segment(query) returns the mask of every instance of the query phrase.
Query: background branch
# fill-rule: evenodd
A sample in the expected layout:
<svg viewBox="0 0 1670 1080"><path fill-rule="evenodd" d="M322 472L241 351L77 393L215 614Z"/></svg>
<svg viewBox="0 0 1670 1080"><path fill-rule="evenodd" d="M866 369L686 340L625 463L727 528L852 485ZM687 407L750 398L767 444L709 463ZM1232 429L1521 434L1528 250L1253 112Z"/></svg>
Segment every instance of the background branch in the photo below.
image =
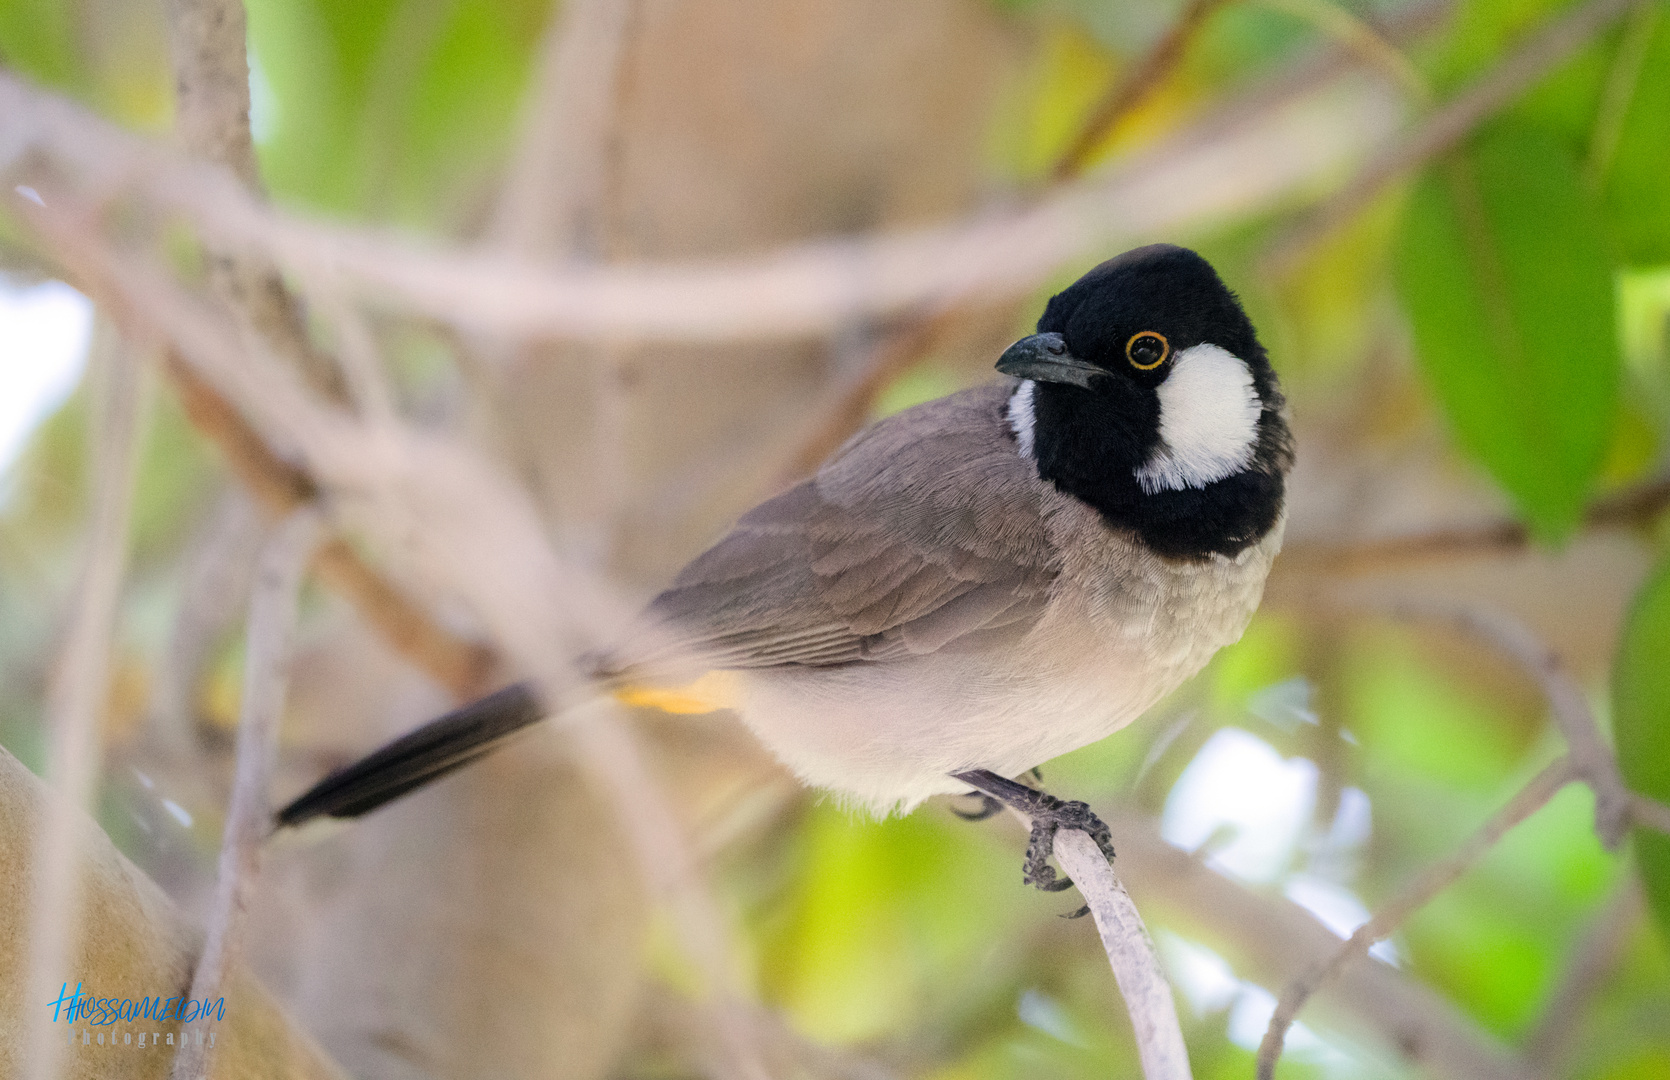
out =
<svg viewBox="0 0 1670 1080"><path fill-rule="evenodd" d="M19 914L28 927L26 985L30 1004L53 1000L49 989L58 986L69 969L82 928L76 917L81 905L82 815L95 792L102 765L102 736L120 602L128 560L133 498L142 428L145 373L143 361L127 343L108 334L95 370L97 407L91 432L93 501L88 542L63 650L53 675L49 698L51 730L48 770L53 785L33 848L34 864L15 862L11 881L29 884L30 907ZM29 1080L56 1080L63 1048L44 1008L30 1008L21 1024L25 1050L19 1074Z"/></svg>
<svg viewBox="0 0 1670 1080"><path fill-rule="evenodd" d="M1301 1009L1318 988L1334 978L1349 963L1367 958L1370 947L1392 934L1410 916L1477 864L1509 830L1547 804L1562 787L1579 776L1575 763L1569 758L1562 758L1545 767L1449 857L1431 867L1352 934L1326 962L1284 988L1258 1051L1257 1080L1272 1080L1288 1032Z"/></svg>
<svg viewBox="0 0 1670 1080"><path fill-rule="evenodd" d="M1358 215L1385 187L1457 145L1482 123L1501 110L1641 0L1590 0L1543 25L1526 43L1485 72L1458 95L1440 107L1407 136L1370 158L1347 183L1285 236L1272 245L1263 261L1266 272L1284 277L1315 244Z"/></svg>
<svg viewBox="0 0 1670 1080"><path fill-rule="evenodd" d="M278 753L278 737L285 699L302 582L323 528L318 511L303 507L285 519L267 542L261 554L249 610L243 694L236 748L236 775L223 835L214 903L208 919L208 935L191 981L189 997L201 1001L223 997L229 971L242 953L245 922L260 861L261 844L271 832L270 790ZM172 1080L197 1080L207 1076L218 1047L188 1039L176 1054Z"/></svg>

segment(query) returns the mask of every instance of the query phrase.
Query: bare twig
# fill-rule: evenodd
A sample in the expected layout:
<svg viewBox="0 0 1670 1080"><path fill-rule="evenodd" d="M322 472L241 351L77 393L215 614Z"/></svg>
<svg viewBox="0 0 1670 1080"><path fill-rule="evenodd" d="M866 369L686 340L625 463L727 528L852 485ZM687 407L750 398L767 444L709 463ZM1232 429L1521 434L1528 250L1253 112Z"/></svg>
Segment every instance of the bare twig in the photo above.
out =
<svg viewBox="0 0 1670 1080"><path fill-rule="evenodd" d="M1319 241L1356 216L1386 186L1456 145L1482 123L1525 91L1640 0L1592 0L1550 22L1514 52L1504 58L1420 124L1410 135L1374 156L1347 183L1270 248L1263 261L1267 271L1280 276Z"/></svg>
<svg viewBox="0 0 1670 1080"><path fill-rule="evenodd" d="M1407 918L1458 879L1484 857L1508 831L1547 804L1560 789L1579 776L1574 761L1562 757L1544 768L1467 840L1453 855L1434 865L1359 928L1343 943L1328 961L1284 988L1258 1052L1257 1080L1273 1080L1287 1032L1308 999L1352 961L1366 958L1371 947L1395 931Z"/></svg>
<svg viewBox="0 0 1670 1080"><path fill-rule="evenodd" d="M601 249L602 220L607 184L607 145L614 124L619 62L633 0L574 0L560 5L548 24L540 45L532 88L524 107L518 143L488 231L489 242L507 252L535 259L554 253L596 255Z"/></svg>
<svg viewBox="0 0 1670 1080"><path fill-rule="evenodd" d="M876 342L855 376L844 381L812 424L809 434L798 444L778 476L778 486L785 486L811 473L831 453L868 421L878 397L890 382L932 351L966 310L955 302L937 301L910 312ZM1190 0L1189 6L1124 79L1119 80L1083 122L1082 127L1051 169L1051 185L1059 186L1082 175L1103 141L1163 84L1211 13L1229 0Z"/></svg>
<svg viewBox="0 0 1670 1080"><path fill-rule="evenodd" d="M176 103L174 136L189 153L229 168L246 188L259 192L261 184L249 126L249 69L246 51L247 28L243 0L167 0ZM339 398L343 390L335 367L312 346L303 312L267 259L221 249L210 249L207 261L212 288L276 351L299 368L321 390Z"/></svg>
<svg viewBox="0 0 1670 1080"><path fill-rule="evenodd" d="M1583 166L1584 179L1594 188L1599 188L1607 174L1623 132L1624 123L1636 94L1637 87L1663 6L1655 3L1641 3L1633 11L1613 60L1591 132L1590 144Z"/></svg>
<svg viewBox="0 0 1670 1080"><path fill-rule="evenodd" d="M317 553L319 578L342 595L396 650L461 701L481 692L494 664L492 652L480 643L463 640L444 629L341 539L327 541ZM171 357L165 366L186 413L198 431L219 447L233 473L270 515L283 515L317 497L317 484L303 469L280 458L269 448L267 442L219 392L183 361ZM83 285L96 293L97 285L87 280Z"/></svg>
<svg viewBox="0 0 1670 1080"><path fill-rule="evenodd" d="M819 334L952 298L986 301L1022 295L1067 261L1143 237L1253 212L1364 152L1389 130L1396 110L1378 89L1340 82L1337 71L1322 80L1327 91L1272 102L1205 140L1190 130L1095 184L1070 186L1033 208L953 225L808 245L724 261L596 266L565 262L539 266L495 252L439 254L369 232L305 222L260 203L225 172L180 158L155 144L117 129L64 100L0 74L0 141L15 154L32 150L76 183L138 193L154 206L194 221L206 239L225 248L258 252L295 271L298 281L327 280L469 329L506 335L713 341Z"/></svg>
<svg viewBox="0 0 1670 1080"><path fill-rule="evenodd" d="M1652 799L1646 796L1631 792L1630 798L1630 812L1633 823L1638 826L1655 830L1670 835L1670 805Z"/></svg>
<svg viewBox="0 0 1670 1080"><path fill-rule="evenodd" d="M1145 909L1165 911L1169 925L1223 954L1243 976L1265 986L1280 986L1319 967L1339 949L1340 939L1306 910L1291 901L1242 886L1164 841L1153 818L1128 808L1110 807L1101 812L1117 839L1121 877ZM1400 1057L1422 1075L1458 1080L1525 1080L1528 1071L1506 1048L1435 991L1398 969L1379 963L1348 964L1319 995L1331 1009L1331 1019L1345 1027L1354 1039L1378 1042L1388 1054Z"/></svg>
<svg viewBox="0 0 1670 1080"><path fill-rule="evenodd" d="M224 996L228 973L242 949L242 932L259 864L261 843L271 831L270 784L277 756L279 724L284 706L301 585L323 530L318 510L306 506L292 513L279 527L262 551L249 613L242 701L237 739L235 779L220 852L216 891L208 922L208 935L191 982L190 999L202 1001ZM172 1080L198 1080L207 1076L214 1047L186 1037L173 1063Z"/></svg>
<svg viewBox="0 0 1670 1080"><path fill-rule="evenodd" d="M1229 0L1189 0L1188 4L1165 33L1136 64L1127 76L1115 84L1095 107L1052 169L1051 179L1061 183L1084 173L1096 150L1124 119L1161 87L1184 55L1190 43L1211 15L1226 4Z"/></svg>
<svg viewBox="0 0 1670 1080"><path fill-rule="evenodd" d="M1583 1018L1583 1011L1622 959L1631 934L1645 910L1645 899L1637 876L1626 870L1617 888L1578 943L1560 979L1523 1043L1526 1059L1541 1063L1546 1074L1553 1076L1568 1075L1565 1065L1572 1038Z"/></svg>
<svg viewBox="0 0 1670 1080"><path fill-rule="evenodd" d="M1358 542L1293 544L1284 550L1278 573L1355 575L1396 571L1433 562L1463 558L1493 557L1530 549L1530 534L1521 522L1505 519L1476 526L1438 529L1401 537ZM1670 479L1658 479L1594 502L1584 516L1584 525L1590 528L1632 528L1648 525L1670 507Z"/></svg>
<svg viewBox="0 0 1670 1080"><path fill-rule="evenodd" d="M1432 93L1425 79L1405 54L1368 22L1331 0L1259 0L1266 7L1305 21L1355 54L1372 70L1378 70L1416 102L1425 105L1431 103Z"/></svg>
<svg viewBox="0 0 1670 1080"><path fill-rule="evenodd" d="M145 368L132 346L106 333L101 363L95 370L98 406L91 447L93 499L89 541L62 654L53 674L49 701L51 736L48 764L53 796L34 847L28 984L32 1000L51 1000L45 990L60 986L74 956L80 895L76 869L81 858L79 821L97 785L112 643L128 556L130 520L140 441ZM45 1009L29 1012L25 1030L26 1051L24 1075L35 1080L54 1080L60 1043L53 1035Z"/></svg>
<svg viewBox="0 0 1670 1080"><path fill-rule="evenodd" d="M341 412L320 405L291 374L177 290L170 282L103 247L95 236L43 210L41 220L60 255L116 316L175 345L178 353L276 442L295 447L312 474L337 497L333 502L387 547L408 557L419 579L429 582L437 593L466 599L520 669L531 673L555 711L563 712L591 696L570 660L617 634L630 613L602 584L552 554L539 518L520 491L480 458L461 447L416 435L399 426L372 434ZM653 891L670 899L685 945L723 1002L738 997L725 925L714 911L670 808L638 758L636 746L601 701L566 724L578 744L580 761L596 771L618 802L618 817L633 839L641 873ZM746 1026L731 1026L734 1072L743 1078L761 1076Z"/></svg>
<svg viewBox="0 0 1670 1080"><path fill-rule="evenodd" d="M1146 1080L1189 1080L1191 1071L1171 989L1162 971L1140 914L1105 856L1086 832L1066 829L1056 835L1055 850L1058 860L1088 904L1129 1014Z"/></svg>
<svg viewBox="0 0 1670 1080"><path fill-rule="evenodd" d="M891 381L929 353L962 311L942 306L932 313L916 315L886 334L873 346L855 376L843 382L793 451L777 477L776 487L785 487L811 473L852 434L869 421L876 399Z"/></svg>
<svg viewBox="0 0 1670 1080"><path fill-rule="evenodd" d="M1413 604L1400 606L1399 614L1441 616L1496 647L1535 679L1548 702L1553 719L1567 746L1573 774L1593 789L1596 800L1596 831L1606 849L1615 851L1627 833L1634 815L1634 798L1620 772L1615 756L1604 741L1599 723L1583 691L1555 654L1523 623L1504 614L1473 607L1449 607Z"/></svg>

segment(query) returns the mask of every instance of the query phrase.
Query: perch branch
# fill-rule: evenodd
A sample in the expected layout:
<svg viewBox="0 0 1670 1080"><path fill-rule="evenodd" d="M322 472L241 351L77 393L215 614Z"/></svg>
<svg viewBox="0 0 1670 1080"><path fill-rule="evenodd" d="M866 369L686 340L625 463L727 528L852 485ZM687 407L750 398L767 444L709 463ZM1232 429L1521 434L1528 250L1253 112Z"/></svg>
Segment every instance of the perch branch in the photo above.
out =
<svg viewBox="0 0 1670 1080"><path fill-rule="evenodd" d="M1477 864L1508 831L1547 804L1566 783L1579 778L1576 762L1564 756L1544 768L1473 834L1453 855L1434 865L1351 935L1326 962L1284 988L1258 1051L1257 1080L1272 1080L1288 1031L1309 998L1349 963L1366 958L1371 947L1395 931L1410 916Z"/></svg>
<svg viewBox="0 0 1670 1080"><path fill-rule="evenodd" d="M128 558L131 514L143 426L144 363L130 343L107 336L102 344L104 363L95 369L96 409L91 458L93 498L89 540L64 646L51 681L49 704L51 729L48 769L53 785L32 867L28 983L31 1001L47 1001L72 965L78 931L81 817L97 785L101 762L101 741L116 623ZM44 1009L31 1009L25 1022L25 1076L37 1080L54 1080L61 1048Z"/></svg>
<svg viewBox="0 0 1670 1080"><path fill-rule="evenodd" d="M1434 112L1409 135L1369 159L1346 184L1272 246L1263 261L1267 272L1281 275L1307 251L1366 207L1386 186L1455 146L1477 127L1533 85L1605 27L1642 0L1591 0L1558 18L1549 21L1527 41L1471 83L1466 89Z"/></svg>
<svg viewBox="0 0 1670 1080"><path fill-rule="evenodd" d="M1170 986L1163 973L1141 916L1107 859L1086 832L1065 829L1055 836L1056 857L1089 906L1117 983L1129 1013L1145 1080L1189 1080L1192 1073Z"/></svg>
<svg viewBox="0 0 1670 1080"><path fill-rule="evenodd" d="M250 604L242 700L236 744L236 771L220 854L216 891L208 922L208 936L191 982L190 997L199 1001L223 996L228 973L241 951L243 932L263 842L271 830L270 786L278 751L278 733L286 694L300 590L321 535L322 521L316 509L304 506L282 522L262 551ZM214 1047L186 1039L174 1060L172 1080L200 1080L208 1075Z"/></svg>

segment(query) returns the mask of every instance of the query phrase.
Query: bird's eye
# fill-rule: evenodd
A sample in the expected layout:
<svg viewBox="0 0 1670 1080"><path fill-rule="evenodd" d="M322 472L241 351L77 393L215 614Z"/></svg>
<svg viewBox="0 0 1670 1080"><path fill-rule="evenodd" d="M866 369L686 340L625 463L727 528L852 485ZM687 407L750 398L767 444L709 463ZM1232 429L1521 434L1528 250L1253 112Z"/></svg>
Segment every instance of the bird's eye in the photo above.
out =
<svg viewBox="0 0 1670 1080"><path fill-rule="evenodd" d="M1131 364L1139 370L1152 370L1164 362L1170 354L1169 342L1162 334L1152 331L1143 331L1132 336L1128 341L1126 347L1126 355Z"/></svg>

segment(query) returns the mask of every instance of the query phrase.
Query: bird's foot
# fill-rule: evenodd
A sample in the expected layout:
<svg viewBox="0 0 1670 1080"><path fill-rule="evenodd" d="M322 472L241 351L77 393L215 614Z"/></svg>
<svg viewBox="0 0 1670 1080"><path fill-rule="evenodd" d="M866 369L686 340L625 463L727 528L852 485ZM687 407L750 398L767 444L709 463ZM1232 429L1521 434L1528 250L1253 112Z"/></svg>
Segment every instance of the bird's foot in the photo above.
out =
<svg viewBox="0 0 1670 1080"><path fill-rule="evenodd" d="M1078 829L1091 837L1110 862L1115 856L1109 828L1084 802L1063 800L984 770L954 774L975 788L989 806L994 803L1007 805L1028 816L1032 824L1023 870L1023 882L1044 891L1055 892L1072 886L1071 880L1058 874L1048 861L1053 853L1056 834L1062 829ZM1067 917L1076 918L1088 912L1087 906Z"/></svg>

